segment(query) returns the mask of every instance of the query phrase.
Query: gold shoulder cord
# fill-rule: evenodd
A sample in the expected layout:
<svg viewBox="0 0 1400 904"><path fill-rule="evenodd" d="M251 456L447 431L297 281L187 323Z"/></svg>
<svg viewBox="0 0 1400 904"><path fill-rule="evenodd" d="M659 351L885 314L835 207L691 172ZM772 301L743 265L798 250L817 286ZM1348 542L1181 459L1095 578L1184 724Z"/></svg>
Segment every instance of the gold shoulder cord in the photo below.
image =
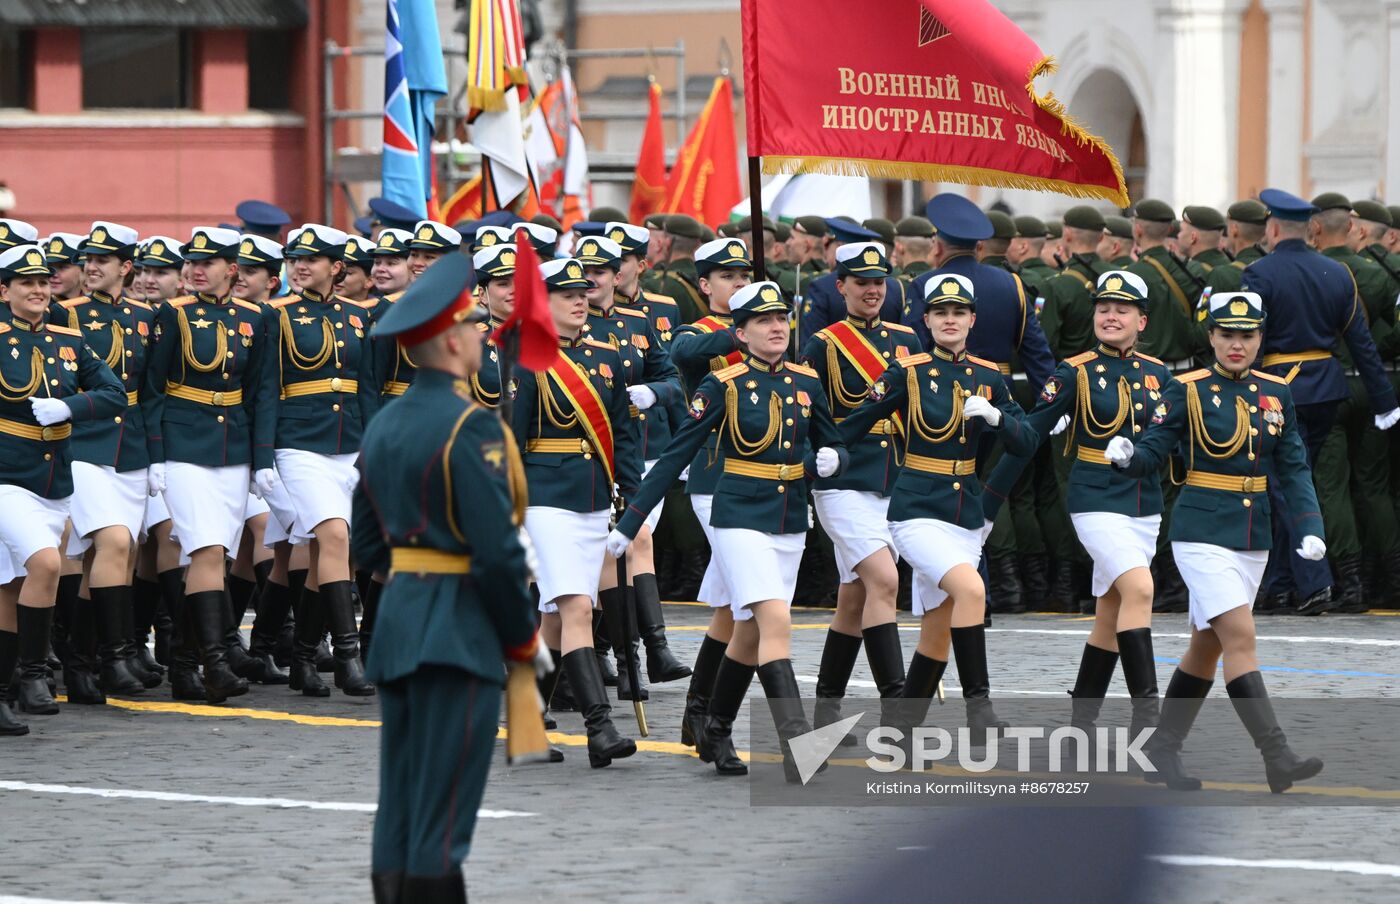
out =
<svg viewBox="0 0 1400 904"><path fill-rule="evenodd" d="M110 348L105 360L108 366L124 380L128 377L125 368L125 349L123 332L122 328L116 320L112 320L109 325L112 336Z"/></svg>
<svg viewBox="0 0 1400 904"><path fill-rule="evenodd" d="M541 414L548 419L549 423L557 429L570 430L578 426L578 417L571 406L565 407L560 404L554 394L552 384L547 372L542 372L539 377L538 384L541 403L540 408ZM537 414L537 426L542 426L541 417Z"/></svg>
<svg viewBox="0 0 1400 904"><path fill-rule="evenodd" d="M918 369L910 366L906 374L909 399L909 426L906 436L906 454L908 450L910 439L915 435L928 443L939 444L947 441L956 433L964 428L963 408L965 398L972 394L954 382L952 408L949 419L944 425L932 429L924 419L922 413Z"/></svg>
<svg viewBox="0 0 1400 904"><path fill-rule="evenodd" d="M479 372L472 374L470 378L471 387L474 393L483 403L494 408L499 401L503 390L499 390L493 393L485 389L480 381Z"/></svg>
<svg viewBox="0 0 1400 904"><path fill-rule="evenodd" d="M769 421L767 429L762 438L756 441L750 440L743 435L739 425L738 408L738 387L733 380L726 383L725 398L726 418L724 427L741 457L754 457L767 450L777 437L781 427L782 401L777 392L770 391L770 399L768 407Z"/></svg>
<svg viewBox="0 0 1400 904"><path fill-rule="evenodd" d="M1078 367L1076 375L1076 394L1075 409L1063 455L1068 456L1072 448L1076 448L1075 432L1082 423L1085 435L1093 439L1108 439L1117 435L1132 409L1130 386L1125 376L1119 376L1117 389L1118 403L1117 415L1108 423L1099 422L1093 413L1088 370L1084 367Z"/></svg>
<svg viewBox="0 0 1400 904"><path fill-rule="evenodd" d="M412 369L416 370L417 366L408 355L403 345L396 343L398 354L398 358L396 362L394 374L396 378L400 372L400 368L403 364L407 364ZM475 373L472 378L475 380Z"/></svg>
<svg viewBox="0 0 1400 904"><path fill-rule="evenodd" d="M1253 442L1250 431L1250 417L1249 406L1243 396L1236 397L1236 425L1234 433L1229 440L1220 443L1210 435L1206 427L1197 384L1193 382L1187 385L1187 407L1191 440L1188 467L1194 469L1194 458L1197 446L1210 458L1221 460L1233 458L1248 441L1251 455L1253 453Z"/></svg>
<svg viewBox="0 0 1400 904"><path fill-rule="evenodd" d="M23 387L17 387L12 385L5 380L0 372L0 400L8 402L21 402L31 398L37 389L44 384L44 356L41 350L36 347L32 349L30 381Z"/></svg>
<svg viewBox="0 0 1400 904"><path fill-rule="evenodd" d="M322 348L311 357L301 353L295 342L290 318L286 306L280 310L280 320L284 347L293 366L302 371L313 371L318 369L330 359L336 348L333 329L328 319L322 316Z"/></svg>
<svg viewBox="0 0 1400 904"><path fill-rule="evenodd" d="M207 363L199 361L194 352L192 336L186 312L183 308L176 308L177 319L181 337L184 361L189 368L201 373L207 373L224 367L228 348L225 329L216 329L216 350L214 358Z"/></svg>
<svg viewBox="0 0 1400 904"><path fill-rule="evenodd" d="M850 409L857 408L864 400L869 386L863 386L860 392L852 394L846 389L840 364L840 356L833 342L826 342L826 357L828 381L828 395L833 412L838 410L838 406Z"/></svg>

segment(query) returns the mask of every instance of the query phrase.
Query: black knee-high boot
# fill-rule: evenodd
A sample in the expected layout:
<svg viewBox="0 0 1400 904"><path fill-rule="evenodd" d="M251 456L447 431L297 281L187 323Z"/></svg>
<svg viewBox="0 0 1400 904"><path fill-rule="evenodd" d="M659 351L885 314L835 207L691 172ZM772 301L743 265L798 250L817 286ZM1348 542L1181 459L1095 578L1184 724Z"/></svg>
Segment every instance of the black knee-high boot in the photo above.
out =
<svg viewBox="0 0 1400 904"><path fill-rule="evenodd" d="M568 674L578 707L584 718L588 739L589 763L594 768L606 767L615 759L629 757L636 752L636 742L619 734L611 719L611 711L595 652L588 648L580 648L562 656L562 663Z"/></svg>
<svg viewBox="0 0 1400 904"><path fill-rule="evenodd" d="M899 729L902 737L901 745L906 755L906 765L909 765L912 752L914 730L922 725L926 719L932 699L936 696L938 684L947 668L947 661L931 659L916 650L910 659L900 700L893 702L889 717L891 723Z"/></svg>
<svg viewBox="0 0 1400 904"><path fill-rule="evenodd" d="M951 629L952 648L967 710L967 723L972 743L976 746L984 746L988 731L992 729L1005 729L1009 724L998 718L992 707L989 692L989 683L984 626L978 625Z"/></svg>
<svg viewBox="0 0 1400 904"><path fill-rule="evenodd" d="M1096 726L1096 721L1101 711L1105 697L1118 663L1119 654L1085 643L1074 688L1068 692L1072 699L1071 708L1071 725L1085 731L1092 739Z"/></svg>
<svg viewBox="0 0 1400 904"><path fill-rule="evenodd" d="M384 589L384 584L371 578L362 599L363 609L359 629L359 635L362 661L367 662L380 600Z"/></svg>
<svg viewBox="0 0 1400 904"><path fill-rule="evenodd" d="M681 741L685 746L695 747L700 736L704 734L706 714L709 707L717 673L724 655L726 644L705 634L696 658L689 685L681 729Z"/></svg>
<svg viewBox="0 0 1400 904"><path fill-rule="evenodd" d="M290 615L278 632L278 639L274 654L277 665L281 668L290 669L294 658L294 650L296 622L300 615L308 571L303 569L287 571L287 586L289 587Z"/></svg>
<svg viewBox="0 0 1400 904"><path fill-rule="evenodd" d="M0 631L0 685L8 686L16 666L18 647L18 635L14 632ZM4 693L0 693L0 736L21 736L29 733L29 727L17 718L12 711Z"/></svg>
<svg viewBox="0 0 1400 904"><path fill-rule="evenodd" d="M291 605L291 589L268 579L257 596L257 609L251 634L249 657L258 664L256 670L249 669L249 679L263 685L279 685L288 683L289 675L277 665L275 653L279 635L282 627L286 622Z"/></svg>
<svg viewBox="0 0 1400 904"><path fill-rule="evenodd" d="M1156 771L1146 773L1144 777L1149 783L1164 783L1171 790L1194 791L1201 787L1200 779L1186 774L1180 756L1182 746L1214 681L1196 677L1179 669L1174 671L1161 705L1160 716L1156 730L1143 747Z"/></svg>
<svg viewBox="0 0 1400 904"><path fill-rule="evenodd" d="M841 711L840 700L844 698L850 677L860 652L863 641L862 637L845 634L828 628L821 656L815 691L814 726L821 727L839 721ZM842 739L842 746L848 746L854 743L849 737Z"/></svg>
<svg viewBox="0 0 1400 904"><path fill-rule="evenodd" d="M871 627L863 630L864 645L869 666L881 699L881 724L890 725L898 705L892 702L902 697L906 676L897 624L892 622Z"/></svg>
<svg viewBox="0 0 1400 904"><path fill-rule="evenodd" d="M229 666L227 657L226 636L227 621L231 617L224 590L210 590L186 594L185 601L188 622L200 650L203 666L202 680L207 702L213 704L222 703L228 698L247 694L249 682L233 673Z"/></svg>
<svg viewBox="0 0 1400 904"><path fill-rule="evenodd" d="M785 779L790 783L800 783L802 778L790 746L791 739L812 730L806 718L791 660L781 659L758 665L757 674L766 695L781 747ZM826 769L824 763L817 771Z"/></svg>
<svg viewBox="0 0 1400 904"><path fill-rule="evenodd" d="M732 729L755 673L757 667L740 663L724 655L725 645L715 641L719 648L719 661L712 684L713 695L709 700L709 708L701 731L696 734L696 747L702 762L713 762L719 775L745 775L748 771L747 765L738 757L732 739Z"/></svg>
<svg viewBox="0 0 1400 904"><path fill-rule="evenodd" d="M182 569L171 569L157 575L162 587L162 597L168 607L172 619L169 674L172 698L181 701L205 701L205 694L199 671L199 648L191 614L184 600L184 582Z"/></svg>
<svg viewBox="0 0 1400 904"><path fill-rule="evenodd" d="M17 655L19 670L17 701L20 712L36 715L52 715L59 713L59 707L48 687L46 662L54 607L39 608L22 605L17 605ZM142 687L136 682L138 690Z"/></svg>
<svg viewBox="0 0 1400 904"><path fill-rule="evenodd" d="M60 575L56 597L55 615L52 631L52 649L67 670L71 648L72 618L82 579L81 573L70 575Z"/></svg>
<svg viewBox="0 0 1400 904"><path fill-rule="evenodd" d="M1132 714L1130 726L1130 736L1135 736L1141 731L1158 723L1159 713L1158 689L1153 652L1151 629L1146 627L1117 632L1117 638L1125 681L1131 698Z"/></svg>
<svg viewBox="0 0 1400 904"><path fill-rule="evenodd" d="M330 691L319 676L317 665L317 651L324 632L324 616L319 592L305 588L302 593L300 609L296 614L294 657L290 673L289 688L312 697L329 697Z"/></svg>
<svg viewBox="0 0 1400 904"><path fill-rule="evenodd" d="M365 678L363 663L360 658L358 629L356 624L351 593L352 582L347 580L322 583L320 593L332 639L335 661L335 683L345 694L353 696L370 696L376 693L375 686Z"/></svg>
<svg viewBox="0 0 1400 904"><path fill-rule="evenodd" d="M160 600L154 624L155 637L154 652L156 660L171 670L175 653L175 632L176 613L183 605L183 569L177 568L157 573L157 582L160 587Z"/></svg>
<svg viewBox="0 0 1400 904"><path fill-rule="evenodd" d="M132 652L143 669L154 674L163 675L165 670L155 657L148 645L151 632L156 622L161 600L161 589L159 583L136 577L133 582L133 617L134 631L131 641Z"/></svg>
<svg viewBox="0 0 1400 904"><path fill-rule="evenodd" d="M144 689L151 689L159 686L163 679L163 671L147 669L143 658L139 654L136 641L137 633L135 616L136 604L136 593L134 585L122 587L122 602L117 610L122 641L122 656L125 660L127 671L143 684Z"/></svg>
<svg viewBox="0 0 1400 904"><path fill-rule="evenodd" d="M226 600L229 610L229 616L225 627L224 643L229 666L236 675L254 681L261 670L260 665L248 654L241 631L241 627L257 589L256 581L242 578L230 573L226 581Z"/></svg>
<svg viewBox="0 0 1400 904"><path fill-rule="evenodd" d="M639 635L646 651L646 666L648 678L655 683L663 683L689 677L692 671L678 659L670 648L665 633L665 623L657 577L654 573L640 573L633 576L632 583L636 608Z"/></svg>
<svg viewBox="0 0 1400 904"><path fill-rule="evenodd" d="M601 625L603 650L610 644L617 659L617 698L621 701L634 700L632 686L626 665L627 653L623 644L617 642L617 638L625 635L628 631L624 591L620 588L599 591L599 604L603 616L601 623L595 620L595 628ZM632 641L632 655L638 656L638 692L642 701L649 700L649 691L646 685L640 657L640 639L635 637ZM595 636L595 651L599 649L599 640Z"/></svg>
<svg viewBox="0 0 1400 904"><path fill-rule="evenodd" d="M1323 771L1323 761L1315 757L1303 759L1291 749L1274 713L1260 672L1254 671L1240 676L1227 683L1226 688L1239 717L1249 732L1265 763L1267 780L1272 793L1279 794L1289 789L1295 782L1308 779Z"/></svg>
<svg viewBox="0 0 1400 904"><path fill-rule="evenodd" d="M89 593L96 612L101 663L100 674L102 690L107 694L130 695L143 693L147 686L129 668L125 610L131 609L130 588L120 585L111 587L89 587Z"/></svg>
<svg viewBox="0 0 1400 904"><path fill-rule="evenodd" d="M98 655L97 610L90 600L75 596L67 604L69 611L67 619L69 631L69 657L64 661L63 676L68 702L78 705L104 705L107 699L101 688L98 676L100 669ZM62 600L64 589L60 578L60 605L64 604ZM81 582L81 574L72 576ZM78 593L75 585L73 593Z"/></svg>
<svg viewBox="0 0 1400 904"><path fill-rule="evenodd" d="M593 626L594 648L599 661L600 673L603 678L605 686L611 687L617 686L619 677L612 664L608 654L613 650L608 625L602 610L600 597L600 608L593 612Z"/></svg>

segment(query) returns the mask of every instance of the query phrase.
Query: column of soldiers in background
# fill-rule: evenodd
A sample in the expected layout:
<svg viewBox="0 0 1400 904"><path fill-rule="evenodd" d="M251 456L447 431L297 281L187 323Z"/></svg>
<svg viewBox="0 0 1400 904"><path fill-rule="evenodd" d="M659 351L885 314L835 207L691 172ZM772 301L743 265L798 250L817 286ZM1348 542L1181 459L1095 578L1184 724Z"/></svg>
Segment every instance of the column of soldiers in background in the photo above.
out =
<svg viewBox="0 0 1400 904"><path fill-rule="evenodd" d="M373 693L358 666L373 633L373 605L383 581L352 572L344 539L349 490L331 483L289 492L269 460L280 449L349 462L357 447L345 421L365 422L379 403L402 394L413 373L394 346L367 339L374 317L436 259L459 246L474 250L509 241L511 216L450 228L379 201L367 241L315 224L293 231L290 249L311 230L301 266L287 268L281 243L264 237L288 223L259 204L246 210L240 231L201 226L187 244L98 221L86 235L55 233L41 242L53 300L51 323L75 331L126 387L129 411L73 431L75 490L58 583L56 628L44 662L23 660L18 671L31 676L61 668L70 703L102 703L105 693L139 693L169 679L176 699L218 699L246 691L246 682L283 683L295 662L294 687L314 696L328 693L317 674L334 671L348 693ZM774 279L795 305L795 345L845 316L832 269L843 246L876 240L888 251L890 267L879 319L907 324L928 273L963 259L1012 276L1026 320L1006 333L1003 351L983 354L1016 374L1012 390L1029 409L1048 356L1022 378L1026 337L1042 335L1055 362L1092 348L1092 290L1108 269L1126 269L1147 284L1148 325L1140 344L1178 373L1205 359L1203 317L1212 292L1258 290L1273 310L1305 312L1265 353L1265 364L1292 375L1300 408L1334 413L1304 427L1328 533L1330 569L1312 570L1278 553L1257 602L1258 612L1311 614L1400 607L1400 592L1383 575L1400 564L1400 458L1389 428L1400 348L1395 306L1400 295L1400 209L1326 193L1309 202L1241 200L1224 212L1143 200L1125 218L1073 206L1058 224L992 213L990 239L960 244L918 215L899 220L801 217L793 224L762 222L763 256ZM1067 528L1065 441L1057 434L1038 451L996 521L986 548L992 608L1077 611L1089 605L1087 557ZM206 418L212 425L238 421L240 451L201 466L256 469L260 499L246 495L224 552L232 571L191 594L187 572L199 552L180 539L166 502L163 432L200 429ZM611 220L590 225L622 235L617 300L641 311L662 350L676 328L711 314L694 255L716 232L684 215L658 216L631 227L617 211L601 211ZM660 598L695 598L707 555L704 536L688 505L670 504L656 528L655 559ZM181 381L183 410L156 400L170 390L146 379L147 359L164 342L196 373L232 380L239 373L211 355L282 358L282 372L233 402L220 383L202 389ZM797 599L835 602L837 579L829 539L812 532ZM1253 266L1275 253L1335 296L1328 317L1306 315L1302 289ZM1183 611L1185 592L1164 540L1153 563L1156 611ZM0 251L38 240L37 231L20 221L0 219ZM545 218L526 226L546 259L557 254L558 231ZM265 419L286 398L306 399L306 425ZM38 713L57 710L31 679L21 709ZM206 283L210 246L229 267L227 285ZM251 651L246 649L237 626L250 607L258 613ZM656 656L662 681L681 676L684 666ZM307 591L308 545L315 538L317 576ZM750 235L750 222L720 225L721 234ZM1169 512L1177 487L1165 473L1161 482ZM327 426L338 426L336 449L321 449ZM358 600L366 610L358 633L350 616ZM262 313L241 320L235 300ZM328 621L338 656L325 648ZM599 626L600 663L609 644ZM152 406L166 422L148 423ZM223 334L223 346L198 341Z"/></svg>

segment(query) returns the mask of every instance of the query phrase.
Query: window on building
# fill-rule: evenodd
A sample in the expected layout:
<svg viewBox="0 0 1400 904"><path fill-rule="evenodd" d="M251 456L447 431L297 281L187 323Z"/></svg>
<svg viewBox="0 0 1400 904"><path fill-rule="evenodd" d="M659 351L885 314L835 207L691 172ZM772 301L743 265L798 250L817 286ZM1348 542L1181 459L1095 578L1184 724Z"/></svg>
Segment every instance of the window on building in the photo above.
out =
<svg viewBox="0 0 1400 904"><path fill-rule="evenodd" d="M138 108L165 109L188 108L192 106L191 37L189 32L171 28L104 28L82 30L83 104L84 108Z"/></svg>
<svg viewBox="0 0 1400 904"><path fill-rule="evenodd" d="M26 107L29 103L29 77L31 69L31 33L23 30L0 27L0 107Z"/></svg>
<svg viewBox="0 0 1400 904"><path fill-rule="evenodd" d="M290 30L253 30L247 32L248 103L249 109L266 110L291 110L291 69L296 54L298 33Z"/></svg>

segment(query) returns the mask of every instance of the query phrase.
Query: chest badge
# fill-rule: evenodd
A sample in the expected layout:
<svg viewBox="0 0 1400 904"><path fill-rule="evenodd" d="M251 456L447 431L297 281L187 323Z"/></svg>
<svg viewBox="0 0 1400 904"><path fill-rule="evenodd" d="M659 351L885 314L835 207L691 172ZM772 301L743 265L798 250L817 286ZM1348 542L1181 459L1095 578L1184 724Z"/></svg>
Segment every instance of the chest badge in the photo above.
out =
<svg viewBox="0 0 1400 904"><path fill-rule="evenodd" d="M202 318L191 322L193 326L202 329L208 329L213 323Z"/></svg>
<svg viewBox="0 0 1400 904"><path fill-rule="evenodd" d="M1095 368L1095 372L1101 374L1106 372L1106 366L1102 364L1098 364Z"/></svg>
<svg viewBox="0 0 1400 904"><path fill-rule="evenodd" d="M936 380L932 379L929 382L930 390L935 393L935 394L939 392L939 386Z"/></svg>
<svg viewBox="0 0 1400 904"><path fill-rule="evenodd" d="M1212 401L1213 405L1217 408L1219 408L1221 404L1220 398L1217 396L1213 396Z"/></svg>
<svg viewBox="0 0 1400 904"><path fill-rule="evenodd" d="M750 392L749 399L752 404L757 405L759 401L759 395L755 392Z"/></svg>
<svg viewBox="0 0 1400 904"><path fill-rule="evenodd" d="M302 317L295 318L295 322L302 325L309 325L314 322L314 318L307 316L300 316Z"/></svg>
<svg viewBox="0 0 1400 904"><path fill-rule="evenodd" d="M745 388L751 390L756 390L758 385L756 380L749 380L745 382Z"/></svg>
<svg viewBox="0 0 1400 904"><path fill-rule="evenodd" d="M11 348L11 357L16 360L20 357L20 353L18 348Z"/></svg>
<svg viewBox="0 0 1400 904"><path fill-rule="evenodd" d="M1108 384L1105 378L1101 376L1098 380L1097 384L1101 390L1105 390Z"/></svg>

